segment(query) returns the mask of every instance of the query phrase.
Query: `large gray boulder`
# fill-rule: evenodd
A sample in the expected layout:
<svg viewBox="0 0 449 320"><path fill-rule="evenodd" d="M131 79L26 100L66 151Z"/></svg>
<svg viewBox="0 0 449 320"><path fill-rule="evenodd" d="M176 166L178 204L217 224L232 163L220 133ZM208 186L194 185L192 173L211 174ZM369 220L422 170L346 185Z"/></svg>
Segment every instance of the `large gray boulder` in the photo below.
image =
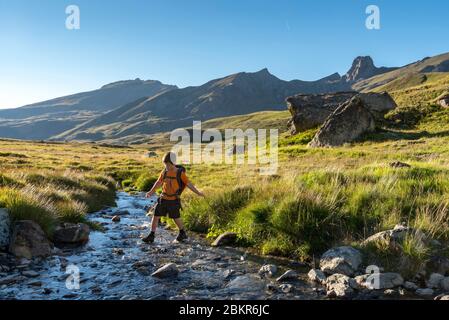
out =
<svg viewBox="0 0 449 320"><path fill-rule="evenodd" d="M90 229L86 224L80 223L76 224L72 223L65 223L58 226L55 230L53 235L53 239L56 244L82 244L86 243L89 239Z"/></svg>
<svg viewBox="0 0 449 320"><path fill-rule="evenodd" d="M301 94L290 97L286 99L287 106L291 114L292 118L290 122L294 134L323 125L329 117L333 115L340 108L356 97L360 99L364 107L377 122L383 120L385 114L397 107L396 103L387 92L377 93L339 92L338 92L337 93L317 94ZM358 117L356 113L352 115Z"/></svg>
<svg viewBox="0 0 449 320"><path fill-rule="evenodd" d="M36 257L46 257L52 255L52 246L41 227L36 222L27 220L16 222L12 233L9 249L10 252L17 257L29 259Z"/></svg>
<svg viewBox="0 0 449 320"><path fill-rule="evenodd" d="M0 208L0 252L1 250L5 250L8 248L10 240L10 235L11 223L10 219L9 214L6 210L7 209Z"/></svg>
<svg viewBox="0 0 449 320"><path fill-rule="evenodd" d="M361 93L356 96L363 102L366 109L368 109L377 121L380 121L384 119L384 115L389 112L397 108L397 105L391 96L387 92L377 93L369 92L371 93Z"/></svg>
<svg viewBox="0 0 449 320"><path fill-rule="evenodd" d="M365 133L372 132L375 130L376 126L375 118L371 112L366 107L366 106L360 97L356 97L343 104L329 116L310 143L308 147L336 147L355 140Z"/></svg>
<svg viewBox="0 0 449 320"><path fill-rule="evenodd" d="M287 98L286 102L289 110L292 116L291 124L293 133L297 133L320 126L340 105L357 95L357 92L338 92L340 93L317 94L300 94Z"/></svg>
<svg viewBox="0 0 449 320"><path fill-rule="evenodd" d="M323 254L320 260L320 268L324 273L329 274L334 274L336 273L351 276L357 271L359 267L362 262L362 257L361 253L357 250L353 248L348 246L334 248L329 250Z"/></svg>

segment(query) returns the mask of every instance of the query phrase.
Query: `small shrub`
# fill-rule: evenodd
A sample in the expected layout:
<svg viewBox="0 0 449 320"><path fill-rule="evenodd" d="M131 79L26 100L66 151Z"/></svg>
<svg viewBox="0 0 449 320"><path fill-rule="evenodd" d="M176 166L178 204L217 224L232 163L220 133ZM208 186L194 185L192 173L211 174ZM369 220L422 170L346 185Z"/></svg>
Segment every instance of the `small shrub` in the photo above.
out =
<svg viewBox="0 0 449 320"><path fill-rule="evenodd" d="M137 190L140 191L149 191L153 186L157 180L157 178L149 176L150 175L146 173L142 173L137 179L135 183L134 184Z"/></svg>

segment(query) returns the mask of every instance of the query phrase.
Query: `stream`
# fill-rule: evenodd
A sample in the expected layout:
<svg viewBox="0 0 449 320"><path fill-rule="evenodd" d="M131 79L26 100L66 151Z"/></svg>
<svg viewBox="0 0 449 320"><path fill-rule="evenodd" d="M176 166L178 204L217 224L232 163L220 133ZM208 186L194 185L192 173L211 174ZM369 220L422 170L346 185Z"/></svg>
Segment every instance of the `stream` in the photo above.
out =
<svg viewBox="0 0 449 320"><path fill-rule="evenodd" d="M159 227L154 244L144 244L140 238L149 231L150 218L146 216L145 207L156 199L146 199L141 195L131 195L120 192L117 195L117 207L108 209L89 215L90 219L100 223L106 228L104 232L91 231L89 242L81 248L59 250L56 255L44 260L23 261L7 273L16 279L10 283L0 285L0 299L39 300L65 299L70 300L153 300L216 299L237 300L242 299L261 300L272 299L294 300L322 299L326 296L324 291L315 288L307 281L306 268L293 262L280 259L260 257L249 253L244 249L226 248L213 248L204 240L195 235L189 234L189 240L184 243L174 243L176 231ZM298 279L286 282L291 285L289 290L283 290L282 284L273 279L260 277L257 272L266 263L277 264L279 275L288 269L296 269L299 275ZM180 273L175 277L163 279L152 277L151 273L167 263L176 263ZM121 221L117 223L110 221L113 215L120 215Z"/></svg>

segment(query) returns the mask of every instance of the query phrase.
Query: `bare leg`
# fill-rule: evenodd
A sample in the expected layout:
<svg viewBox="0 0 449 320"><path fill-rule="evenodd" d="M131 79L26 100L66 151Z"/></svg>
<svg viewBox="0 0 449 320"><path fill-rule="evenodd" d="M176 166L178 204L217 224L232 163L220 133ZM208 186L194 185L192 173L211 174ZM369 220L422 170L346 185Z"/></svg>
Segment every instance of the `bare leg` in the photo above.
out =
<svg viewBox="0 0 449 320"><path fill-rule="evenodd" d="M174 221L176 224L179 230L184 230L184 226L181 218L177 218L179 219L174 219Z"/></svg>
<svg viewBox="0 0 449 320"><path fill-rule="evenodd" d="M152 222L151 229L152 232L156 232L160 218L160 217L157 216L153 216Z"/></svg>

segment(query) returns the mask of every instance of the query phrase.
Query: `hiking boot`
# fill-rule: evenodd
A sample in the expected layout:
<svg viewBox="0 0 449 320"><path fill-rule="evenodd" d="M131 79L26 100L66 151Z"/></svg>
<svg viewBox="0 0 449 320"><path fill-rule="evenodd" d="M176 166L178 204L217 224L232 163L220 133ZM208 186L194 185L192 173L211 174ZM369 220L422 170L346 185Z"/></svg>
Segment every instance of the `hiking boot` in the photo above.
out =
<svg viewBox="0 0 449 320"><path fill-rule="evenodd" d="M152 232L147 236L142 239L142 241L145 243L153 243L155 239L155 235L154 232Z"/></svg>
<svg viewBox="0 0 449 320"><path fill-rule="evenodd" d="M176 241L181 242L182 242L188 239L188 237L185 231L183 230L181 230L178 235L176 239Z"/></svg>

